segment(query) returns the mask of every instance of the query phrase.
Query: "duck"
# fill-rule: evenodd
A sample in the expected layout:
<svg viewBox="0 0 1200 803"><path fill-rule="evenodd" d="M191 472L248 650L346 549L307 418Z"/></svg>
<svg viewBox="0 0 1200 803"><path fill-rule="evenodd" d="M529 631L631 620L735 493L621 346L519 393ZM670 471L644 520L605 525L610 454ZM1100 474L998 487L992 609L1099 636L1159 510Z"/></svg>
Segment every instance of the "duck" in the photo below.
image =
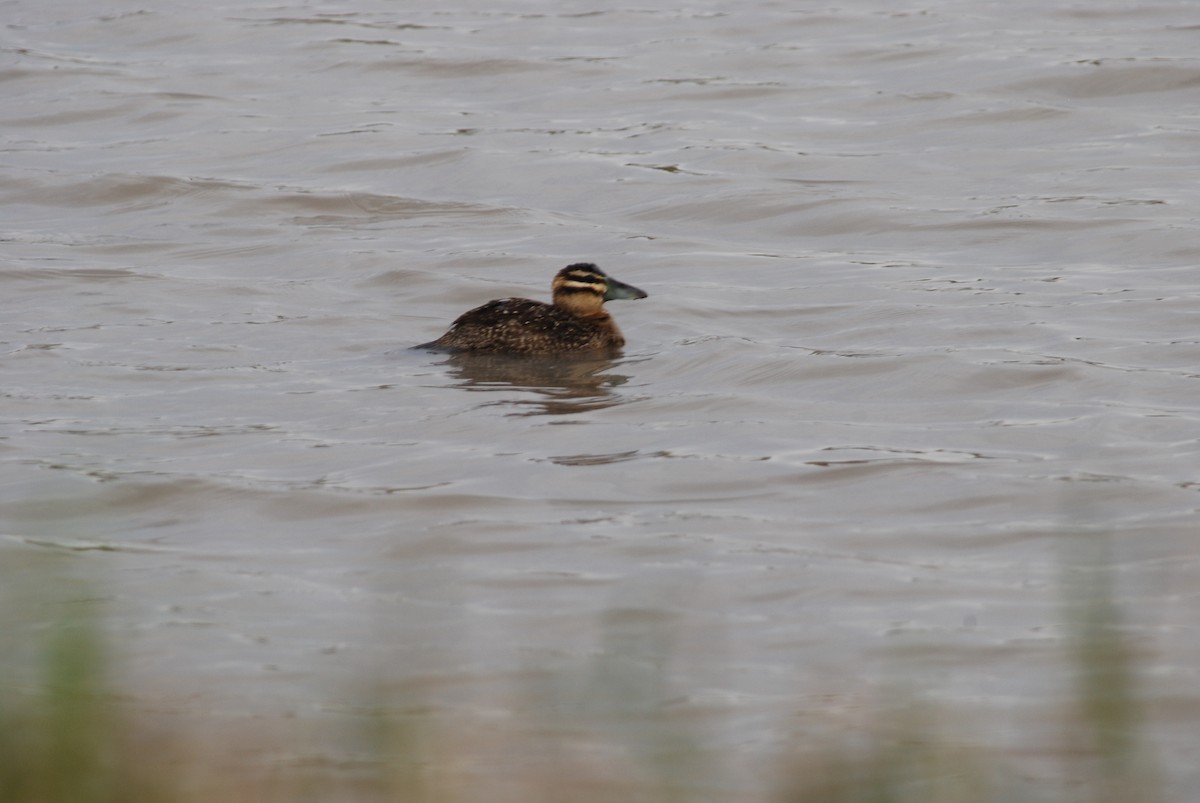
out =
<svg viewBox="0 0 1200 803"><path fill-rule="evenodd" d="M494 300L468 311L456 319L445 334L433 341L416 346L416 349L457 353L540 355L593 352L617 352L625 343L624 337L604 307L606 301L622 299L644 299L648 294L640 289L609 276L593 263L581 262L566 266L557 273L552 282L552 303L514 297Z"/></svg>

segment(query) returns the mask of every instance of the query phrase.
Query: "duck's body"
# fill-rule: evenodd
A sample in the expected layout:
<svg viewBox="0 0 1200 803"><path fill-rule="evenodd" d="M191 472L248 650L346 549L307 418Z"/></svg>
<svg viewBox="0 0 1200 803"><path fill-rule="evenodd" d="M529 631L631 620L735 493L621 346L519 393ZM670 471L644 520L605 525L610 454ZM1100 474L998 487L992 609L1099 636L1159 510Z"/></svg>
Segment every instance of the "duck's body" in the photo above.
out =
<svg viewBox="0 0 1200 803"><path fill-rule="evenodd" d="M416 348L458 352L498 353L534 355L616 350L625 344L624 337L602 305L606 300L646 298L645 292L611 278L592 263L578 263L566 267L556 275L552 285L553 304L522 298L509 298L491 301L460 316L443 336Z"/></svg>

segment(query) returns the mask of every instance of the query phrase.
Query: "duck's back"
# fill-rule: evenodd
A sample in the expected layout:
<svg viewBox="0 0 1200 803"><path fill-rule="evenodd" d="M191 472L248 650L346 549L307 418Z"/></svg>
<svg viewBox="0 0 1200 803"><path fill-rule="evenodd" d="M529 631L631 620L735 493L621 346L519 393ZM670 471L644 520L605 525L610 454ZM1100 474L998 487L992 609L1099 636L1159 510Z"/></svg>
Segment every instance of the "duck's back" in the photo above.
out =
<svg viewBox="0 0 1200 803"><path fill-rule="evenodd" d="M606 312L584 318L558 306L523 298L508 298L489 302L460 316L443 336L422 347L459 352L502 352L516 354L533 354L620 348L624 343L623 337Z"/></svg>

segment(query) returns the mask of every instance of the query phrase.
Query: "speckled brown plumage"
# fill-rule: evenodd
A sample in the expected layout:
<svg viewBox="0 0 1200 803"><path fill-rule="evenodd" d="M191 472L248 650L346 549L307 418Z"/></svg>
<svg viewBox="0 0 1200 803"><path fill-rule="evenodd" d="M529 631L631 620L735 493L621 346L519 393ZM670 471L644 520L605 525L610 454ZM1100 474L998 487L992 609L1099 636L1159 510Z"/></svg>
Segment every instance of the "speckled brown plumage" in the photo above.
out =
<svg viewBox="0 0 1200 803"><path fill-rule="evenodd" d="M509 298L491 301L460 316L443 336L416 348L454 352L502 353L536 355L607 350L614 351L624 345L625 339L603 306L605 300L645 298L646 294L641 290L613 279L591 263L577 263L560 270L552 283L553 303L549 304L525 298Z"/></svg>

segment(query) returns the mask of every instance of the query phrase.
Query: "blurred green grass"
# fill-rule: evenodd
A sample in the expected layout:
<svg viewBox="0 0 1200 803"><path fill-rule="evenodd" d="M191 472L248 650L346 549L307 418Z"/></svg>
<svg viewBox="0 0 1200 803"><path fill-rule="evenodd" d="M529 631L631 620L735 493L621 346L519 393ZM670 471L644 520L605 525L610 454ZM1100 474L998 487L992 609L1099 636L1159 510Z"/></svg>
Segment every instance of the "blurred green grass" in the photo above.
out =
<svg viewBox="0 0 1200 803"><path fill-rule="evenodd" d="M659 718L650 735L624 733L606 713L641 708L644 721L655 721L654 703L668 692L666 678L654 670L618 671L600 659L580 677L512 692L509 717L500 725L436 713L437 709L396 699L394 678L363 677L357 732L346 736L359 758L351 769L336 762L284 762L264 767L239 755L306 755L310 733L267 731L213 740L219 729L198 712L157 719L138 707L135 693L121 692L120 661L104 632L104 612L82 583L52 605L28 589L4 594L8 626L16 616L38 621L33 626L8 627L10 633L37 634L35 651L27 643L7 650L9 656L37 654L24 671L7 659L0 694L0 803L141 803L349 801L423 803L537 803L762 801L766 803L1052 803L1082 801L1153 803L1162 801L1160 770L1146 743L1134 653L1126 639L1111 567L1094 554L1063 572L1063 610L1075 692L1074 706L1060 715L1059 777L1032 782L1012 758L965 745L942 726L949 721L970 726L972 711L947 710L898 691L850 726L812 724L767 776L748 784L711 755L707 737L686 719ZM662 666L671 658L669 638L653 643L654 661L628 661L623 665ZM606 655L642 648L611 637L600 652ZM596 734L614 750L587 749L588 740L563 737Z"/></svg>

